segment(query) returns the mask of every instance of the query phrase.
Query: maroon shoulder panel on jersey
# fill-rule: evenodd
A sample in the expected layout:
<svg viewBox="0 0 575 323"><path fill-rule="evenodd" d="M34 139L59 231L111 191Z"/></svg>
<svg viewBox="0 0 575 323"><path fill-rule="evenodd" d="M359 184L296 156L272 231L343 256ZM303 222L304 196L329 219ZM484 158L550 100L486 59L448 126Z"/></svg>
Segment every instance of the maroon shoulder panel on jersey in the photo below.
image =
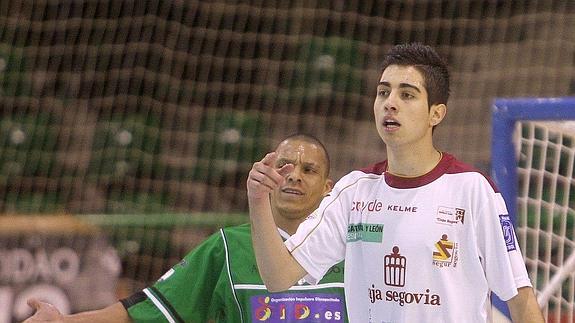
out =
<svg viewBox="0 0 575 323"><path fill-rule="evenodd" d="M458 160L454 157L452 156L453 160L452 164L449 168L446 173L448 174L452 174L468 172L475 172L481 174L488 182L492 188L496 193L499 193L499 190L494 182L491 178L491 177L485 174L474 167L468 164L462 162Z"/></svg>
<svg viewBox="0 0 575 323"><path fill-rule="evenodd" d="M443 157L436 167L428 173L424 175L416 177L403 177L394 175L390 173L386 172L387 166L387 160L382 161L372 165L360 169L360 171L371 174L375 174L379 175L384 174L386 183L392 187L401 189L414 188L422 186L430 183L442 176L444 174L453 174L471 172L475 172L483 175L489 183L495 192L499 192L496 186L489 176L484 174L472 166L458 160L452 155L448 153L443 153Z"/></svg>

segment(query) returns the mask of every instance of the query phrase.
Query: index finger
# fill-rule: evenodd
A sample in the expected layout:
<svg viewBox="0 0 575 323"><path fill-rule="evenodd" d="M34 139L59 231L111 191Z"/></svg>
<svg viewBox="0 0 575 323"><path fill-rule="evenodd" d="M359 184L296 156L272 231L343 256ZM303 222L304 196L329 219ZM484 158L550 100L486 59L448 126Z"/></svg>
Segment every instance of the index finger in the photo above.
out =
<svg viewBox="0 0 575 323"><path fill-rule="evenodd" d="M40 307L40 301L38 299L34 298L31 298L27 300L27 304L32 308L36 310Z"/></svg>
<svg viewBox="0 0 575 323"><path fill-rule="evenodd" d="M266 155L261 161L261 163L267 166L275 166L275 163L277 159L277 153L275 152L271 152L267 154Z"/></svg>

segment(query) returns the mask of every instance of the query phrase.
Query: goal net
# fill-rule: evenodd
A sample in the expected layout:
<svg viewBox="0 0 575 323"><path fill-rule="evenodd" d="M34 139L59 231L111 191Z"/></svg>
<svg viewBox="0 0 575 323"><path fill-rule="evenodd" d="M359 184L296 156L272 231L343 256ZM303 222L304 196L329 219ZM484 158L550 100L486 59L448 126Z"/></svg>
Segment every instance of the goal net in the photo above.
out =
<svg viewBox="0 0 575 323"><path fill-rule="evenodd" d="M575 122L575 98L566 99L498 100L495 104L493 123L494 131L492 158L495 179L506 199L509 205L510 214L514 216L518 238L529 273L535 289L538 301L550 323L575 322Z"/></svg>

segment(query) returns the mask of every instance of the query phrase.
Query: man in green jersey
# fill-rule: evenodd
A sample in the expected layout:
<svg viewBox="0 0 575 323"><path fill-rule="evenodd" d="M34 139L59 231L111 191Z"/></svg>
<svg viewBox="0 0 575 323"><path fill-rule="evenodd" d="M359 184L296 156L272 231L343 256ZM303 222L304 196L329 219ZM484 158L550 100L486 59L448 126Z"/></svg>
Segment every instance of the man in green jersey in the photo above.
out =
<svg viewBox="0 0 575 323"><path fill-rule="evenodd" d="M319 284L311 286L303 282L282 293L268 293L259 275L252 246L250 224L238 226L221 229L202 243L165 274L153 285L104 309L71 315L62 315L52 305L36 300L29 300L29 305L36 309L36 314L24 323L49 322L232 322L347 322L343 290L343 263L334 266ZM285 239L295 232L300 223L317 208L323 197L330 193L333 183L329 178L329 157L323 144L314 137L306 135L293 135L278 144L276 167L293 164L294 170L286 175L284 183L271 193L271 203L275 222L281 235Z"/></svg>

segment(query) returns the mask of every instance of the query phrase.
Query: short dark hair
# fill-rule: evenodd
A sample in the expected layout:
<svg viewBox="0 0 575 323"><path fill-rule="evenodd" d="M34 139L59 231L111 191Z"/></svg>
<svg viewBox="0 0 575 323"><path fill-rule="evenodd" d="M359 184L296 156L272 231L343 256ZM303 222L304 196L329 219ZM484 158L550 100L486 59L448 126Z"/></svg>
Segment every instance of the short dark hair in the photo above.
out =
<svg viewBox="0 0 575 323"><path fill-rule="evenodd" d="M289 140L299 140L319 146L323 153L326 160L326 177L329 177L330 171L330 157L328 152L324 144L316 137L310 134L304 133L298 133L290 135L281 141L282 142Z"/></svg>
<svg viewBox="0 0 575 323"><path fill-rule="evenodd" d="M418 43L411 43L407 44L402 44L394 46L386 55L383 62L381 71L383 72L389 65L412 66L422 74L424 81L424 85L428 93L428 105L431 106L435 104L447 104L450 92L449 77L449 73L446 62L442 58L432 47Z"/></svg>

